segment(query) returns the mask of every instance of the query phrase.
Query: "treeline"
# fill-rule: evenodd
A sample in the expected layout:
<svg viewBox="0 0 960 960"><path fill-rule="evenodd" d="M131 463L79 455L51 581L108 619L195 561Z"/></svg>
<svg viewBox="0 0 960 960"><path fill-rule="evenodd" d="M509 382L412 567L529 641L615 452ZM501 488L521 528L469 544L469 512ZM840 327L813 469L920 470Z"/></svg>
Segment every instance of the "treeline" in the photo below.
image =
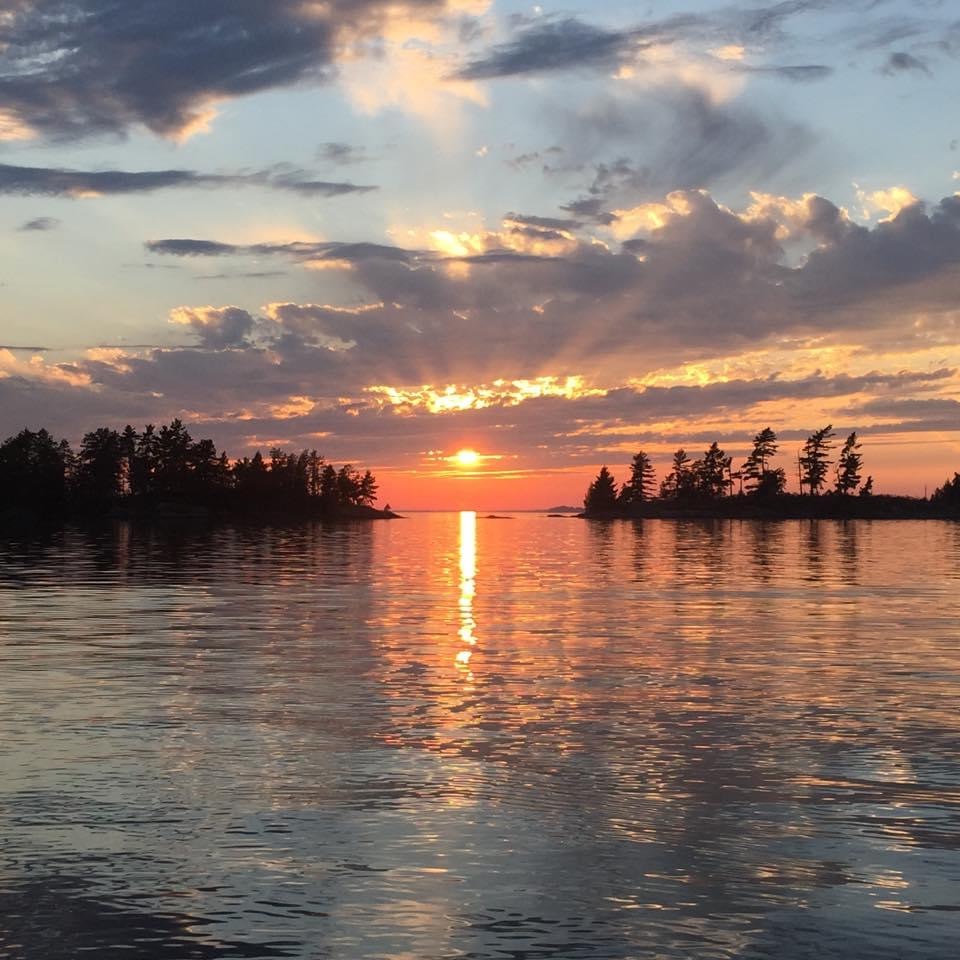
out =
<svg viewBox="0 0 960 960"><path fill-rule="evenodd" d="M274 447L265 459L260 452L233 462L208 439L194 440L179 418L159 428L149 424L140 432L128 425L122 432L102 427L85 434L76 452L66 440L57 440L46 430L24 430L0 444L0 507L6 512L22 511L56 519L75 514L102 514L118 509L149 512L157 507L250 512L308 512L328 517L375 504L378 485L369 469L362 474L348 464L337 469L315 450L289 453Z"/></svg>
<svg viewBox="0 0 960 960"><path fill-rule="evenodd" d="M693 460L682 447L674 453L670 470L658 485L655 471L649 456L642 450L633 456L628 479L620 487L605 465L587 489L584 501L585 513L592 515L642 515L645 506L715 509L724 501L749 501L754 509L763 505L769 513L789 506L798 513L796 503L790 504L798 495L786 494L787 474L783 467L773 467L772 461L780 447L775 432L767 426L754 437L752 449L743 463L734 470L733 460L714 441L699 459ZM873 498L873 476L863 477L863 457L856 432L851 433L840 446L835 460L832 453L837 447L832 424L810 434L798 456L796 473L801 498L828 496L835 499L833 513L877 514L881 506L849 508L854 493L860 499ZM947 512L960 510L960 473L932 495L930 502ZM798 511L804 515L815 515L826 511L805 506ZM912 499L883 497L888 513L893 502ZM731 507L717 511L725 515L744 511Z"/></svg>

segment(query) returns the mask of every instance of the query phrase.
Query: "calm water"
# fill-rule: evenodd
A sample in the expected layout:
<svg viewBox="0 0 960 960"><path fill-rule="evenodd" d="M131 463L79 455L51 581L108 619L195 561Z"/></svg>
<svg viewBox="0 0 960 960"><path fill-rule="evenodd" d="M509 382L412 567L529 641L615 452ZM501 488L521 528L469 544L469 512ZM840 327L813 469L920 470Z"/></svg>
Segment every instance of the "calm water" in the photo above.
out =
<svg viewBox="0 0 960 960"><path fill-rule="evenodd" d="M99 536L70 531L43 545L0 545L0 958L222 958L226 957L365 958L955 958L960 927L960 527L945 523L669 522L602 524L528 516L502 521L452 514L349 527L166 534L118 527Z"/></svg>

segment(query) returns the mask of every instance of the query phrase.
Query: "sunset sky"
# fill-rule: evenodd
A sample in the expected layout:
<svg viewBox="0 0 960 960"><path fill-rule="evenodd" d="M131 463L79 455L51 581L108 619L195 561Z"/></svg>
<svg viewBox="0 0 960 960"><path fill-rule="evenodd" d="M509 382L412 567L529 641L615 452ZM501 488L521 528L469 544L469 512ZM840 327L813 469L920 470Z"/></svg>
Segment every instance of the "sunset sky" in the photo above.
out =
<svg viewBox="0 0 960 960"><path fill-rule="evenodd" d="M578 502L601 462L621 478L634 451L645 448L661 475L678 445L697 457L715 438L739 463L760 428L774 427L794 490L796 450L811 431L832 422L839 438L856 429L877 492L923 494L960 469L960 16L955 0L785 0L780 3L444 0L1 0L0 13L0 437L43 426L76 444L85 429L181 419L235 456L274 446L311 449L378 474L382 497L396 507L533 507ZM472 465L454 458L465 447L481 455Z"/></svg>

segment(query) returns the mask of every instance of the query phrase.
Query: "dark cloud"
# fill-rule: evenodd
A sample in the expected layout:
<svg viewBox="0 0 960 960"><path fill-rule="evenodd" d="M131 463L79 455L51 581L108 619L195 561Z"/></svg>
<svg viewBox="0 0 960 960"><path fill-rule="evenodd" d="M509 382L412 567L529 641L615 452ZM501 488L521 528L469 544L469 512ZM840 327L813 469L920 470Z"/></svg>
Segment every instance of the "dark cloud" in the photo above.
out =
<svg viewBox="0 0 960 960"><path fill-rule="evenodd" d="M633 57L639 48L637 31L621 31L602 29L573 18L559 20L550 20L527 27L511 42L495 47L484 56L466 64L456 75L461 79L472 80L524 75L586 67L610 69L615 68Z"/></svg>
<svg viewBox="0 0 960 960"><path fill-rule="evenodd" d="M157 2L136 0L35 0L6 6L6 15L0 22L0 101L11 116L45 136L59 138L108 133L121 134L138 123L162 135L176 135L201 120L212 102L309 81L320 82L330 78L337 36L342 28L376 34L379 14L395 4L388 0L335 0L322 6L295 0L168 0ZM444 0L406 0L405 7L441 12Z"/></svg>
<svg viewBox="0 0 960 960"><path fill-rule="evenodd" d="M21 352L40 353L49 352L52 348L41 346L18 345L6 344L0 344L0 350L6 350L12 352Z"/></svg>
<svg viewBox="0 0 960 960"><path fill-rule="evenodd" d="M359 185L348 182L341 182L312 179L300 170L276 171L254 174L244 178L239 178L239 182L246 182L257 185L263 185L276 189L285 190L307 196L333 197L356 193L366 193L379 189L373 185Z"/></svg>
<svg viewBox="0 0 960 960"><path fill-rule="evenodd" d="M863 38L863 24L860 28L861 39L857 42L857 48L861 50L875 50L901 43L914 37L924 34L931 27L928 22L906 17L882 18L867 27L867 36Z"/></svg>
<svg viewBox="0 0 960 960"><path fill-rule="evenodd" d="M213 241L194 239L166 239L157 241L150 241L145 244L146 249L152 253L187 257L196 256L214 256L233 255L243 252L245 248L235 245Z"/></svg>
<svg viewBox="0 0 960 960"><path fill-rule="evenodd" d="M357 147L341 142L326 142L319 145L316 152L317 160L326 164L347 166L365 162L369 159L363 147Z"/></svg>
<svg viewBox="0 0 960 960"><path fill-rule="evenodd" d="M719 22L725 22L735 29L740 38L768 43L785 38L784 26L788 20L808 12L835 9L845 2L850 6L850 0L783 0L766 6L751 7L744 10L723 11ZM866 0L858 6L874 5L874 0Z"/></svg>
<svg viewBox="0 0 960 960"><path fill-rule="evenodd" d="M205 348L215 349L244 346L253 330L255 321L252 315L244 309L234 306L218 307L182 307L174 311L173 318L176 322L190 328Z"/></svg>
<svg viewBox="0 0 960 960"><path fill-rule="evenodd" d="M517 225L552 231L570 231L578 229L583 226L581 221L571 218L557 218L519 214L512 211L503 216L505 220Z"/></svg>
<svg viewBox="0 0 960 960"><path fill-rule="evenodd" d="M598 196L587 196L575 200L561 206L561 209L574 214L578 217L586 219L603 226L608 226L615 222L617 218L612 212L604 209L604 201Z"/></svg>
<svg viewBox="0 0 960 960"><path fill-rule="evenodd" d="M195 239L179 239L175 238L147 242L145 246L150 253L180 256L224 256L233 255L264 256L279 255L303 262L343 262L358 264L367 261L393 261L409 265L442 261L474 263L478 264L521 260L534 262L549 258L508 249L494 249L466 256L447 256L431 251L415 251L378 243L329 241L276 244L268 243L240 245Z"/></svg>
<svg viewBox="0 0 960 960"><path fill-rule="evenodd" d="M943 271L952 270L960 263L960 197L950 196L942 200L929 211L920 203L905 207L890 221L878 223L873 229L849 224L830 246L812 251L805 266L796 276L796 290L806 303L833 303L858 299L868 293L925 280Z"/></svg>
<svg viewBox="0 0 960 960"><path fill-rule="evenodd" d="M488 79L580 69L614 70L624 64L643 64L643 50L685 41L701 47L718 43L743 44L769 49L791 42L785 26L789 20L813 11L849 12L850 8L867 11L876 4L874 0L785 0L778 3L744 9L722 8L712 13L676 15L622 29L610 29L596 26L575 18L516 17L513 22L517 32L513 39L493 47L483 55L466 63L456 75L462 79ZM801 65L739 67L746 72L764 73L795 81L808 81L825 78L833 71L828 65Z"/></svg>
<svg viewBox="0 0 960 960"><path fill-rule="evenodd" d="M902 422L907 421L927 420L932 417L944 420L952 420L955 430L960 421L960 401L947 397L925 398L895 398L883 397L852 406L846 413L853 416L880 417L896 419Z"/></svg>
<svg viewBox="0 0 960 960"><path fill-rule="evenodd" d="M740 102L716 103L703 91L689 86L670 86L648 91L633 100L599 97L575 111L560 107L554 115L573 158L608 154L615 150L625 151L617 158L593 165L594 177L585 196L563 208L579 216L604 217L614 207L629 207L641 200L664 195L672 190L702 188L733 179L756 187L809 152L815 143L813 132L801 125L766 116Z"/></svg>
<svg viewBox="0 0 960 960"><path fill-rule="evenodd" d="M21 232L43 232L53 230L60 226L61 222L59 219L45 216L32 219L23 223L17 230Z"/></svg>
<svg viewBox="0 0 960 960"><path fill-rule="evenodd" d="M505 161L508 165L518 170L523 170L535 164L541 165L543 171L547 172L552 169L551 164L564 152L563 148L555 145L542 150L526 152L510 157Z"/></svg>
<svg viewBox="0 0 960 960"><path fill-rule="evenodd" d="M289 191L308 196L332 197L375 190L375 186L312 179L303 171L281 167L250 173L224 174L207 174L189 170L127 171L118 170L86 171L62 168L26 167L0 163L0 194L39 196L71 196L146 193L164 189L197 187L210 188L246 186L257 186Z"/></svg>
<svg viewBox="0 0 960 960"><path fill-rule="evenodd" d="M273 279L287 276L287 271L271 270L262 271L228 272L212 274L197 275L193 279L200 281L208 280L259 279Z"/></svg>
<svg viewBox="0 0 960 960"><path fill-rule="evenodd" d="M238 255L261 256L282 255L298 261L342 261L356 262L368 259L382 259L406 262L414 258L416 254L401 248L373 243L319 242L264 243L248 245L239 245L199 239L184 238L149 241L144 246L152 253L187 257L202 256L229 256Z"/></svg>
<svg viewBox="0 0 960 960"><path fill-rule="evenodd" d="M647 364L670 363L677 348L694 357L757 346L783 335L868 330L892 346L923 345L927 332L903 323L903 303L928 313L949 309L960 291L960 199L949 197L929 209L917 204L872 227L857 226L826 198L806 198L803 215L791 212L789 223L770 215L747 218L721 206L703 191L688 191L674 198L675 206L659 228L646 235L624 238L621 253L563 231L566 253L536 257L497 247L475 256L453 257L374 244L314 243L233 245L200 240L160 240L147 245L152 252L183 256L278 255L299 262L346 261L360 302L391 305L379 327L376 310L336 315L339 323L360 324L361 334L342 337L354 341L368 371L383 362L395 377L413 377L412 383L473 377L528 376L531 369L613 370L641 351ZM798 266L788 266L780 231L788 223L792 241L812 250ZM387 352L361 333L390 330ZM545 239L532 224L523 236ZM477 269L453 270L454 263Z"/></svg>
<svg viewBox="0 0 960 960"><path fill-rule="evenodd" d="M766 76L798 82L813 82L825 79L833 74L834 68L821 64L803 65L779 65L757 66L742 65L734 68L739 72L755 75Z"/></svg>
<svg viewBox="0 0 960 960"><path fill-rule="evenodd" d="M880 70L887 75L893 75L906 72L918 72L930 75L929 65L923 60L909 53L901 51L891 53Z"/></svg>

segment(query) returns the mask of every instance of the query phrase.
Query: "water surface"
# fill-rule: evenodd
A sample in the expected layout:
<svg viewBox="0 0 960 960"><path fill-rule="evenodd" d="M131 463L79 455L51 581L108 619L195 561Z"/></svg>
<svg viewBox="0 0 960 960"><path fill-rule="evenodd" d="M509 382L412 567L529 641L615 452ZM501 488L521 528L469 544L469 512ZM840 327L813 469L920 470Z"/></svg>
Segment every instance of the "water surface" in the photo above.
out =
<svg viewBox="0 0 960 960"><path fill-rule="evenodd" d="M389 523L265 530L149 531L121 525L95 534L71 530L44 543L0 544L0 958L224 958L228 957L359 958L954 958L960 923L960 525L940 522L587 522L520 515L507 521L437 513Z"/></svg>

